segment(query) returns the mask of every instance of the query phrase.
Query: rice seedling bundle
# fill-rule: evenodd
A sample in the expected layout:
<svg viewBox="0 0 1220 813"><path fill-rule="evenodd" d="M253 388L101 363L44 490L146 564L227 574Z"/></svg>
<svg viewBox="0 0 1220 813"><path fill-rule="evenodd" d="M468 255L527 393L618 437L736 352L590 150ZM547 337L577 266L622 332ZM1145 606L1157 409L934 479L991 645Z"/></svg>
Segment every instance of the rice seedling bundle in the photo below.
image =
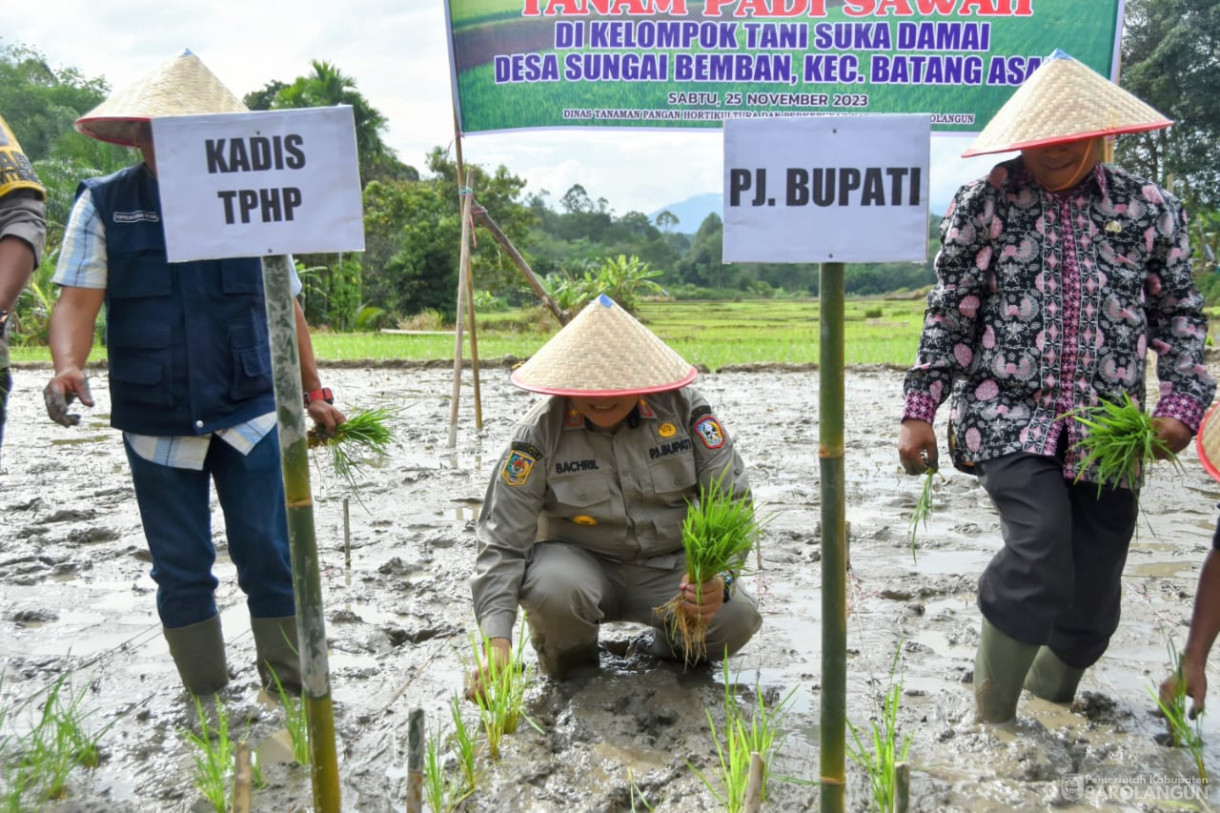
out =
<svg viewBox="0 0 1220 813"><path fill-rule="evenodd" d="M727 470L705 487L701 485L698 500L690 503L682 528L682 539L685 552L687 581L700 591L702 585L722 573L735 573L742 570L759 533L759 525L750 496L736 498L722 487ZM656 610L667 623L671 637L682 642L684 661L688 666L706 658L706 637L708 621L699 614L686 610L680 593ZM702 594L697 593L701 603Z"/></svg>
<svg viewBox="0 0 1220 813"><path fill-rule="evenodd" d="M383 458L388 452L394 434L387 423L392 411L386 408L358 411L346 421L336 427L333 434L326 436L311 428L308 434L310 448L325 446L329 449L335 473L355 491L358 487L356 474L363 465L362 454L369 453Z"/></svg>
<svg viewBox="0 0 1220 813"><path fill-rule="evenodd" d="M1158 438L1151 417L1132 401L1129 395L1124 393L1122 403L1104 400L1096 407L1073 410L1067 414L1089 429L1088 434L1076 445L1084 454L1076 481L1093 465L1097 465L1099 494L1104 486L1138 488L1145 461L1151 462L1157 453L1162 454L1181 470L1181 465L1173 452Z"/></svg>
<svg viewBox="0 0 1220 813"><path fill-rule="evenodd" d="M910 527L909 539L913 562L916 562L916 538L920 525L927 527L928 521L932 514L932 501L933 479L939 470L934 466L928 466L925 470L920 496L913 511Z"/></svg>

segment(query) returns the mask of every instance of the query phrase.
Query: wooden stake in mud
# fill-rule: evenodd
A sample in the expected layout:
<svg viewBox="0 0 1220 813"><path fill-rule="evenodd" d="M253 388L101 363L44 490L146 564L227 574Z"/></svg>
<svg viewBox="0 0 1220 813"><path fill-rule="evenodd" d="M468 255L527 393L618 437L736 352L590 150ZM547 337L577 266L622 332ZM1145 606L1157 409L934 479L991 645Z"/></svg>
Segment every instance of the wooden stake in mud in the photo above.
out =
<svg viewBox="0 0 1220 813"><path fill-rule="evenodd" d="M819 275L820 340L819 359L819 419L822 574L822 686L820 702L820 810L824 813L843 813L845 804L846 649L846 562L844 428L844 329L845 268L843 263L821 263Z"/></svg>
<svg viewBox="0 0 1220 813"><path fill-rule="evenodd" d="M252 805L252 777L251 754L249 744L243 740L235 744L235 761L234 778L231 804L233 813L251 813Z"/></svg>
<svg viewBox="0 0 1220 813"><path fill-rule="evenodd" d="M321 813L339 813L341 805L331 692L309 470L307 432L296 331L296 318L287 256L266 257L262 263L283 474L285 489L302 679L302 700L307 707L315 810Z"/></svg>
<svg viewBox="0 0 1220 813"><path fill-rule="evenodd" d="M765 771L765 762L759 752L753 750L750 755L747 783L744 799L744 813L760 813L763 793L763 779Z"/></svg>
<svg viewBox="0 0 1220 813"><path fill-rule="evenodd" d="M426 747L424 733L424 714L422 709L414 708L410 711L408 734L407 813L423 813L422 791L424 776L424 752Z"/></svg>

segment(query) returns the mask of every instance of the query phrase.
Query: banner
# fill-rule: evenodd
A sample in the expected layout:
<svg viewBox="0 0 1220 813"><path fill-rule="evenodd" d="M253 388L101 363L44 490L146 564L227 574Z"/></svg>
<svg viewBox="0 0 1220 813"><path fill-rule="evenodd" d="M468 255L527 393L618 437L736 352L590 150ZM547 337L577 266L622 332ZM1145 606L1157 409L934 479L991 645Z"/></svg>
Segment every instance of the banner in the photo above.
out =
<svg viewBox="0 0 1220 813"><path fill-rule="evenodd" d="M724 123L724 262L925 262L927 254L928 193L930 124L926 115L883 115L729 120Z"/></svg>
<svg viewBox="0 0 1220 813"><path fill-rule="evenodd" d="M238 257L364 251L361 193L353 113L349 105L276 111L171 117L151 120L168 258L170 262Z"/></svg>
<svg viewBox="0 0 1220 813"><path fill-rule="evenodd" d="M720 127L723 119L882 113L928 114L934 131L976 133L1043 59L1057 47L1107 77L1115 79L1124 0L561 0L446 0L452 76L462 132L473 133L525 128L598 127Z"/></svg>

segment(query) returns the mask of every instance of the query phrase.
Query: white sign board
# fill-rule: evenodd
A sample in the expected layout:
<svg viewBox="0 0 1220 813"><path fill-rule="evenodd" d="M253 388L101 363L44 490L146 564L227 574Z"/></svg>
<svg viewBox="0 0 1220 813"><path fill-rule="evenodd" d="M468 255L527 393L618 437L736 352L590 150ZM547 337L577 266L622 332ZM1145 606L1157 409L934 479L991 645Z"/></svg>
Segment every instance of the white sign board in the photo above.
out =
<svg viewBox="0 0 1220 813"><path fill-rule="evenodd" d="M799 118L731 119L724 122L724 207L723 258L725 262L922 262L926 261L930 122L929 116L896 114Z"/></svg>
<svg viewBox="0 0 1220 813"><path fill-rule="evenodd" d="M172 262L254 256L362 251L364 247L361 194L353 114L349 106L162 118L151 120L168 260Z"/></svg>

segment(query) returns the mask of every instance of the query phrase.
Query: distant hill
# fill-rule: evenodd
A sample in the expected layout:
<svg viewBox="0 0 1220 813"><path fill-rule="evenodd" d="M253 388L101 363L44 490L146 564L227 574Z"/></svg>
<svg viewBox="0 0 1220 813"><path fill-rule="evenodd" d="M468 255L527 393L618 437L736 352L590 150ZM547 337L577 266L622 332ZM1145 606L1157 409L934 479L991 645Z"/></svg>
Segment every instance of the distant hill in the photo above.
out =
<svg viewBox="0 0 1220 813"><path fill-rule="evenodd" d="M667 210L677 217L679 221L675 231L687 234L694 234L708 214L714 213L722 218L722 193L705 193L688 198L682 201L665 206L649 214L649 219L655 222L656 216L661 212Z"/></svg>

